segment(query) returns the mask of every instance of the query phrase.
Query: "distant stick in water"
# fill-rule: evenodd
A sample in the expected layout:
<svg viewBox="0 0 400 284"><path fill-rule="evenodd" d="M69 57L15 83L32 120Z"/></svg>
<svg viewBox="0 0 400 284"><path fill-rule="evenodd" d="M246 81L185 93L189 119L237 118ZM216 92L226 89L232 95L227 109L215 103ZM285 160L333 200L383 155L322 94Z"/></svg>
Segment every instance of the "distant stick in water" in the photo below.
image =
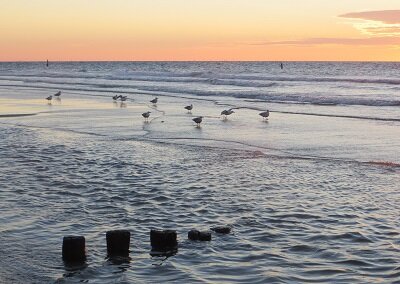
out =
<svg viewBox="0 0 400 284"><path fill-rule="evenodd" d="M281 61L280 66L280 68L283 69L284 67L283 68L283 63Z"/></svg>
<svg viewBox="0 0 400 284"><path fill-rule="evenodd" d="M49 60L47 59L46 63L46 67L49 67Z"/></svg>

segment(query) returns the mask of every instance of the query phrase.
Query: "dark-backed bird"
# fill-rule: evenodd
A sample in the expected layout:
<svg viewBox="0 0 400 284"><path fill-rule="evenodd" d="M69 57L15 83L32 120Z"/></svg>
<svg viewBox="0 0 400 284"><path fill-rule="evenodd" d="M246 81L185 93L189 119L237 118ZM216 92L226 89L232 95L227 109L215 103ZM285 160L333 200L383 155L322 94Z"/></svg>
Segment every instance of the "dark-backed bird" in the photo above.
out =
<svg viewBox="0 0 400 284"><path fill-rule="evenodd" d="M228 116L232 114L232 113L236 113L231 109L227 109L229 110L223 110L221 113L221 114L226 120L227 116Z"/></svg>
<svg viewBox="0 0 400 284"><path fill-rule="evenodd" d="M197 128L198 126L199 128L202 121L203 117L201 116L199 117L198 117L191 119L197 124Z"/></svg>
<svg viewBox="0 0 400 284"><path fill-rule="evenodd" d="M127 96L120 96L121 101L126 101L127 100Z"/></svg>
<svg viewBox="0 0 400 284"><path fill-rule="evenodd" d="M267 119L269 116L269 110L259 113L260 116L264 118L262 119Z"/></svg>
<svg viewBox="0 0 400 284"><path fill-rule="evenodd" d="M50 102L52 100L53 96L50 96L45 99Z"/></svg>
<svg viewBox="0 0 400 284"><path fill-rule="evenodd" d="M189 111L187 112L191 112L193 108L193 105L192 104L188 106L183 107L187 110Z"/></svg>
<svg viewBox="0 0 400 284"><path fill-rule="evenodd" d="M144 120L148 120L148 119L150 116L151 112L149 110L148 112L142 113L142 116L146 119Z"/></svg>
<svg viewBox="0 0 400 284"><path fill-rule="evenodd" d="M59 91L55 94L53 95L56 97L60 97L61 95L61 91Z"/></svg>
<svg viewBox="0 0 400 284"><path fill-rule="evenodd" d="M113 98L114 101L115 99L115 101L119 99L121 96L122 95L115 95L111 98Z"/></svg>
<svg viewBox="0 0 400 284"><path fill-rule="evenodd" d="M150 103L156 104L158 102L158 98L157 97L155 98L149 102L152 102Z"/></svg>

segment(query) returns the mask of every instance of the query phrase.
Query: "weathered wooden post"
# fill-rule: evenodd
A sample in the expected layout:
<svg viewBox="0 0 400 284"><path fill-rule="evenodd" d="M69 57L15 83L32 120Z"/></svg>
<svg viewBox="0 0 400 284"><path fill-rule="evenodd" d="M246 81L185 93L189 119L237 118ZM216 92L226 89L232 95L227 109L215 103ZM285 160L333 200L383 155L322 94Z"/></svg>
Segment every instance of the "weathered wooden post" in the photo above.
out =
<svg viewBox="0 0 400 284"><path fill-rule="evenodd" d="M86 259L85 242L85 238L82 236L64 236L63 240L62 251L62 257L65 262L73 263L76 262L84 262Z"/></svg>
<svg viewBox="0 0 400 284"><path fill-rule="evenodd" d="M217 233L222 234L229 234L231 232L231 228L227 226L219 226L211 228L211 230Z"/></svg>
<svg viewBox="0 0 400 284"><path fill-rule="evenodd" d="M127 230L113 230L111 231L107 231L106 233L107 251L108 257L113 257L118 256L127 257L129 256L130 238L130 232Z"/></svg>
<svg viewBox="0 0 400 284"><path fill-rule="evenodd" d="M170 230L153 230L153 228L150 232L150 239L152 250L150 254L153 256L170 256L176 254L178 248L177 235L176 231Z"/></svg>
<svg viewBox="0 0 400 284"><path fill-rule="evenodd" d="M211 233L207 231L204 231L192 230L188 232L188 239L192 240L207 241L211 241Z"/></svg>

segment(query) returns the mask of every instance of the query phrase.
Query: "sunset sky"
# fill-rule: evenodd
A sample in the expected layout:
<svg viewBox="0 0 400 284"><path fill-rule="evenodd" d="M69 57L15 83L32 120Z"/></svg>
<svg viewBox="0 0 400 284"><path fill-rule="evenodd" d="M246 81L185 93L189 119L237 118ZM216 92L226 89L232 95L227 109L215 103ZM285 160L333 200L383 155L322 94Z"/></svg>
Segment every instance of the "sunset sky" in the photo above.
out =
<svg viewBox="0 0 400 284"><path fill-rule="evenodd" d="M85 60L279 60L377 60L400 61L400 0L208 0L0 0L0 61Z"/></svg>

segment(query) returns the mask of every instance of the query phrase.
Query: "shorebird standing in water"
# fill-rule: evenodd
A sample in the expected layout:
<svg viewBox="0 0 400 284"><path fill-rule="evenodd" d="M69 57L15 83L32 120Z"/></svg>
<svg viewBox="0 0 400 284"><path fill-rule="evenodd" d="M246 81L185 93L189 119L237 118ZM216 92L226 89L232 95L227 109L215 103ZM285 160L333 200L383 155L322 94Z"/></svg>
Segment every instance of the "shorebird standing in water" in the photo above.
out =
<svg viewBox="0 0 400 284"><path fill-rule="evenodd" d="M260 116L263 117L263 120L267 120L269 116L269 110L259 113Z"/></svg>
<svg viewBox="0 0 400 284"><path fill-rule="evenodd" d="M50 103L53 97L54 96L49 96L45 99Z"/></svg>
<svg viewBox="0 0 400 284"><path fill-rule="evenodd" d="M61 95L61 91L59 91L53 95L56 97L59 98Z"/></svg>
<svg viewBox="0 0 400 284"><path fill-rule="evenodd" d="M112 97L114 101L118 100L121 96L122 95L115 95Z"/></svg>
<svg viewBox="0 0 400 284"><path fill-rule="evenodd" d="M227 116L231 115L232 113L236 113L231 109L227 109L229 110L223 110L221 113L221 115L225 121L227 118Z"/></svg>
<svg viewBox="0 0 400 284"><path fill-rule="evenodd" d="M193 105L192 104L188 106L183 107L189 112L187 113L191 113L192 109L193 109Z"/></svg>
<svg viewBox="0 0 400 284"><path fill-rule="evenodd" d="M150 116L151 112L149 110L148 112L142 113L143 118L144 116L145 121L148 121L148 119Z"/></svg>
<svg viewBox="0 0 400 284"><path fill-rule="evenodd" d="M124 102L127 100L127 96L120 96L121 101Z"/></svg>
<svg viewBox="0 0 400 284"><path fill-rule="evenodd" d="M196 123L198 128L199 128L203 118L202 116L198 117L191 119Z"/></svg>
<svg viewBox="0 0 400 284"><path fill-rule="evenodd" d="M153 100L149 101L154 104L157 104L158 100L157 96L156 98L154 98Z"/></svg>

